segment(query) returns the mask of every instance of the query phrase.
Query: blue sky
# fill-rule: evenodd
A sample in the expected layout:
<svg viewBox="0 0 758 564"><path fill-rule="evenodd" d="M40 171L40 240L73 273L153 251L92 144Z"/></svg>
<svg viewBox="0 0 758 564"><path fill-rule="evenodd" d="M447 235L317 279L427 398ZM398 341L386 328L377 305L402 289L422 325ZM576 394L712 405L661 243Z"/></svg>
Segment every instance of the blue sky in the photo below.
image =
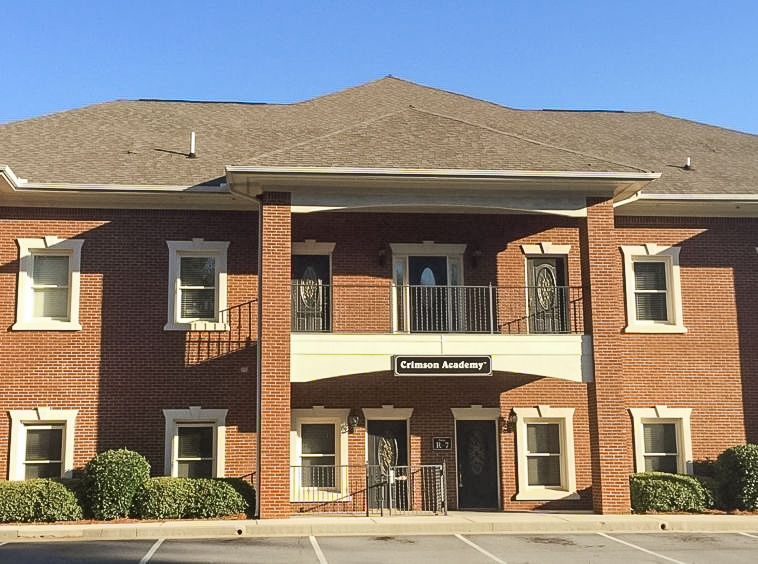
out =
<svg viewBox="0 0 758 564"><path fill-rule="evenodd" d="M751 0L691 1L669 0L555 0L491 1L362 0L194 1L31 0L4 3L0 36L0 123L111 100L144 98L276 102L296 102L391 74L411 81L477 97L515 108L648 110L758 134L758 111L753 104L758 88L758 2Z"/></svg>

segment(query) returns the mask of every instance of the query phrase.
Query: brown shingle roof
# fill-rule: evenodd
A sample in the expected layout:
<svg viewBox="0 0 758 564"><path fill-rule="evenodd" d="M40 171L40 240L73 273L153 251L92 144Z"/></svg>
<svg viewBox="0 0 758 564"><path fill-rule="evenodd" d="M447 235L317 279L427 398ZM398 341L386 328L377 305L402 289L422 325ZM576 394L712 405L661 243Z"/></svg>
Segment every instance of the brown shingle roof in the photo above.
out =
<svg viewBox="0 0 758 564"><path fill-rule="evenodd" d="M653 170L664 174L646 190L663 193L755 193L758 169L758 137L648 112L643 113L517 110L389 77L308 101L289 105L144 101L114 101L27 120L0 125L0 163L10 166L17 176L42 182L190 185L208 183L223 175L225 165L329 166L522 170L622 171ZM190 131L197 132L197 159L188 158ZM687 157L692 157L693 170L682 169Z"/></svg>

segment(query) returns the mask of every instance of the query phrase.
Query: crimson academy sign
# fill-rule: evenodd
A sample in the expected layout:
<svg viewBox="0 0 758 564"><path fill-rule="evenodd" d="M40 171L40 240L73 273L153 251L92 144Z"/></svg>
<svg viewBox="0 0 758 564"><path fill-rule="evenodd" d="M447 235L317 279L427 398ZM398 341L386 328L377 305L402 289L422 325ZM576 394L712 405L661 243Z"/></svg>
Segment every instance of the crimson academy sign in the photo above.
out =
<svg viewBox="0 0 758 564"><path fill-rule="evenodd" d="M484 376L492 374L491 356L404 356L398 355L393 358L394 372L396 376Z"/></svg>

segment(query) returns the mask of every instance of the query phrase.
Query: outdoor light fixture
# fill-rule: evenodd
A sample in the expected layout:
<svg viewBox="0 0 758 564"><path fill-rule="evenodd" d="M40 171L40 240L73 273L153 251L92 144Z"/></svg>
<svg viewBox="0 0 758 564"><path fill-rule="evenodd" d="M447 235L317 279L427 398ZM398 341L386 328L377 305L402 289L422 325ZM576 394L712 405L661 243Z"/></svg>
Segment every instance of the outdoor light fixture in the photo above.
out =
<svg viewBox="0 0 758 564"><path fill-rule="evenodd" d="M348 417L346 423L341 424L341 433L350 433L354 431L354 430L359 424L361 420L360 415L356 414L350 414Z"/></svg>
<svg viewBox="0 0 758 564"><path fill-rule="evenodd" d="M518 418L515 412L512 409L507 417L503 418L503 431L509 433L515 432L517 422Z"/></svg>
<svg viewBox="0 0 758 564"><path fill-rule="evenodd" d="M386 259L387 251L385 247L381 247L378 251L378 261L380 266L384 266L386 261Z"/></svg>

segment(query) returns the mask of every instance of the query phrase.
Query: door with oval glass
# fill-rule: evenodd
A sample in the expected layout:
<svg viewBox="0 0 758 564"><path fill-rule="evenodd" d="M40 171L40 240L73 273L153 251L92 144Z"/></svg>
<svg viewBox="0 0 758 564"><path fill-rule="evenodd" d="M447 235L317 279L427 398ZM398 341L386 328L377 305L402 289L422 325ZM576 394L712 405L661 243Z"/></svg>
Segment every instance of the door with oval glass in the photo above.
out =
<svg viewBox="0 0 758 564"><path fill-rule="evenodd" d="M496 429L496 422L492 420L456 420L456 437L458 480L458 509L497 509L499 505L498 500L498 483Z"/></svg>
<svg viewBox="0 0 758 564"><path fill-rule="evenodd" d="M534 333L563 333L568 331L568 288L566 284L566 262L564 257L535 257L528 259L527 270L529 313L529 332Z"/></svg>
<svg viewBox="0 0 758 564"><path fill-rule="evenodd" d="M369 508L388 508L407 509L408 503L408 461L407 420L367 420L367 434L369 493Z"/></svg>
<svg viewBox="0 0 758 564"><path fill-rule="evenodd" d="M445 332L449 329L448 298L448 271L447 256L410 256L408 260L409 281L411 298L411 330L415 332Z"/></svg>

